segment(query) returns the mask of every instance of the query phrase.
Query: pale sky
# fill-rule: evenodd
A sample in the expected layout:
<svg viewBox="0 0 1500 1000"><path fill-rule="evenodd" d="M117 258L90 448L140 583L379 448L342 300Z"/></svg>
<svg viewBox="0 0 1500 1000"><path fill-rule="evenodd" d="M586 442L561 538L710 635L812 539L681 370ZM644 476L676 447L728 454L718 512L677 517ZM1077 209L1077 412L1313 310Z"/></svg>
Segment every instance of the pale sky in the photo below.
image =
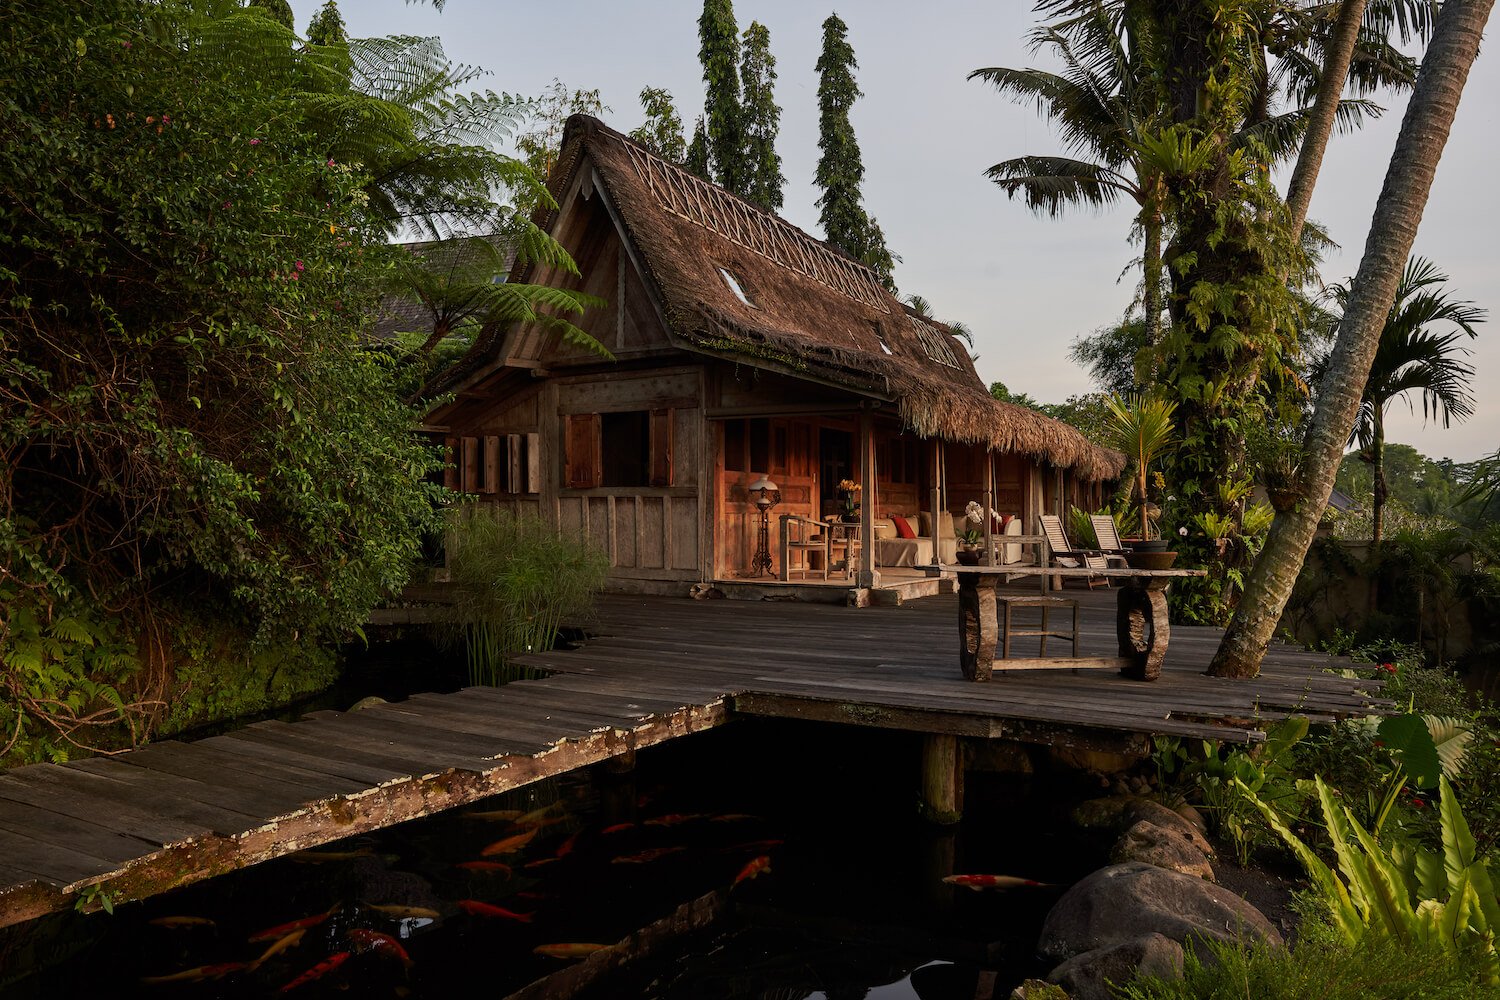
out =
<svg viewBox="0 0 1500 1000"><path fill-rule="evenodd" d="M784 218L820 237L812 176L818 155L815 63L821 46L821 22L835 8L848 24L863 96L851 114L866 166L864 201L902 261L894 275L903 295L919 293L931 301L937 318L964 321L975 331L979 374L1050 403L1090 389L1088 376L1066 358L1073 338L1118 320L1131 299L1137 272L1120 277L1139 250L1127 243L1131 209L1038 219L982 176L985 167L1016 155L1061 151L1049 127L1031 108L1014 105L966 74L984 65L1057 67L1028 53L1024 38L1036 21L1028 3L1012 0L984 4L931 0L923 4L869 0L841 4L742 0L734 8L741 30L757 19L769 27L783 121L778 145L786 178ZM543 4L496 4L482 0L449 0L443 12L397 0L343 0L341 10L352 35L439 35L451 58L490 70L483 87L534 96L557 77L571 89L601 89L609 125L627 132L643 120L637 94L646 85L670 90L688 129L701 111L703 96L696 24L702 0L556 0ZM1455 293L1493 311L1500 310L1500 184L1494 183L1500 151L1500 61L1487 47L1474 67L1415 247L1452 276ZM1387 115L1356 134L1334 137L1310 210L1340 244L1322 267L1325 281L1343 281L1356 270L1404 106L1386 94ZM1474 343L1476 414L1446 431L1396 402L1388 412L1388 435L1431 456L1471 461L1500 447L1500 314L1495 314ZM292 0L300 31L323 0Z"/></svg>

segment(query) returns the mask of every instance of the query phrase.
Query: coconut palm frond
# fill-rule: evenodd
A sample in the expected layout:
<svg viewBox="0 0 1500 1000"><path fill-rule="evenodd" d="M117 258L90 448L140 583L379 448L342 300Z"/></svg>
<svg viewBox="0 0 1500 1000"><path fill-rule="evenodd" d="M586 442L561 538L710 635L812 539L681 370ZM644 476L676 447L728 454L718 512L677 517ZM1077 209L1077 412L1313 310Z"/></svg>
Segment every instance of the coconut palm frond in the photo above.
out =
<svg viewBox="0 0 1500 1000"><path fill-rule="evenodd" d="M1025 156L995 164L984 173L1012 198L1020 194L1031 211L1057 217L1067 208L1084 206L1099 208L1116 202L1122 194L1136 198L1136 188L1119 174L1098 165L1062 157Z"/></svg>

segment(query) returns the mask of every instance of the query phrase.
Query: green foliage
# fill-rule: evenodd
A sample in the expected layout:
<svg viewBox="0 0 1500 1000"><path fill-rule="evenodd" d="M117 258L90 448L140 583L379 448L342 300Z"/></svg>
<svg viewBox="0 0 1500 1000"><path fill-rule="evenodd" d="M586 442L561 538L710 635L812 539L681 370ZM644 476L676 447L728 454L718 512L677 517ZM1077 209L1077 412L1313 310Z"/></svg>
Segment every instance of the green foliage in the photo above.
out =
<svg viewBox="0 0 1500 1000"><path fill-rule="evenodd" d="M1135 395L1126 399L1116 396L1107 397L1105 401L1110 417L1106 430L1106 444L1124 453L1131 462L1134 470L1135 498L1140 506L1140 538L1150 539L1153 520L1149 512L1151 502L1148 493L1150 467L1155 458L1169 456L1177 446L1177 436L1173 418L1177 405L1174 401L1158 396Z"/></svg>
<svg viewBox="0 0 1500 1000"><path fill-rule="evenodd" d="M1496 951L1495 931L1500 927L1500 900L1446 776L1439 779L1442 853L1404 846L1384 847L1360 825L1319 776L1314 781L1327 832L1339 865L1337 874L1247 788L1241 789L1303 863L1331 917L1333 926L1346 944L1355 945L1367 937L1388 939L1406 947L1416 946L1444 951L1454 960L1477 955L1485 984L1500 986L1500 952Z"/></svg>
<svg viewBox="0 0 1500 1000"><path fill-rule="evenodd" d="M295 30L294 14L288 0L248 0L247 8L260 12L288 30Z"/></svg>
<svg viewBox="0 0 1500 1000"><path fill-rule="evenodd" d="M582 541L561 534L538 518L474 503L451 509L448 524L448 562L455 593L454 618L441 635L449 645L464 645L468 654L471 683L497 684L531 675L525 668L506 663L509 656L551 650L563 620L589 613L608 572L608 557Z"/></svg>
<svg viewBox="0 0 1500 1000"><path fill-rule="evenodd" d="M209 615L238 630L242 644L339 636L364 621L372 605L404 582L442 491L425 483L439 458L413 435L418 415L400 402L388 357L362 346L361 331L389 268L384 216L372 214L371 177L328 154L329 103L314 88L330 79L319 54L293 50L287 31L257 12L231 10L221 16L136 0L98 0L83 7L59 1L29 5L0 22L13 80L0 99L0 189L0 449L6 464L0 483L0 579L33 624L8 630L2 641L8 681L83 716L110 705L125 729L139 720L129 706L159 701L171 688L175 623ZM34 672L39 641L44 671Z"/></svg>
<svg viewBox="0 0 1500 1000"><path fill-rule="evenodd" d="M683 164L687 156L687 149L682 120L677 111L671 93L662 88L644 87L638 96L647 120L629 133L630 138L672 163Z"/></svg>
<svg viewBox="0 0 1500 1000"><path fill-rule="evenodd" d="M774 100L775 60L770 51L769 30L760 22L752 22L743 34L740 76L743 95L742 118L745 146L746 172L744 196L765 210L774 213L782 208L785 179L781 172L781 159L775 149L781 111Z"/></svg>
<svg viewBox="0 0 1500 1000"><path fill-rule="evenodd" d="M706 180L712 180L709 164L709 148L704 117L700 116L696 121L693 135L685 156L684 165L690 172Z"/></svg>
<svg viewBox="0 0 1500 1000"><path fill-rule="evenodd" d="M602 102L599 90L571 90L555 77L550 85L527 108L523 124L515 137L515 146L521 159L532 175L544 181L548 179L559 155L567 119L574 114L597 116L609 110ZM528 210L536 205L551 204L543 192L517 192L515 199L518 207Z"/></svg>
<svg viewBox="0 0 1500 1000"><path fill-rule="evenodd" d="M1203 941L1187 952L1181 979L1140 978L1116 989L1124 1000L1377 1000L1469 1000L1494 995L1486 989L1477 958L1465 952L1456 957L1444 949L1419 945L1405 946L1391 939L1369 937L1350 947L1334 933L1314 922L1304 922L1291 949L1262 944Z"/></svg>
<svg viewBox="0 0 1500 1000"><path fill-rule="evenodd" d="M861 190L864 173L861 153L849 116L853 104L861 95L852 72L858 67L854 51L847 38L847 25L834 13L823 22L823 46L815 68L819 75L819 146L821 153L815 172L815 184L823 191L817 201L820 223L828 243L850 257L871 267L890 288L895 259L889 252L882 232L863 208Z"/></svg>
<svg viewBox="0 0 1500 1000"><path fill-rule="evenodd" d="M310 20L307 32L307 40L309 44L323 46L348 45L349 37L343 19L338 9L336 0L328 0Z"/></svg>
<svg viewBox="0 0 1500 1000"><path fill-rule="evenodd" d="M1258 821L1255 807L1240 793L1242 788L1252 789L1267 809L1272 810L1281 822L1290 822L1300 815L1303 803L1296 786L1295 748L1307 735L1310 725L1305 717L1292 717L1271 728L1264 744L1249 751L1223 747L1206 741L1202 744L1202 757L1186 765L1181 772L1185 780L1195 783L1205 808L1217 831L1229 839L1239 863L1247 866L1255 849L1266 842L1266 832Z"/></svg>
<svg viewBox="0 0 1500 1000"><path fill-rule="evenodd" d="M745 159L746 133L741 97L739 37L731 0L705 0L699 21L700 59L706 91L705 108L707 149L715 183L736 194L748 196L751 174Z"/></svg>

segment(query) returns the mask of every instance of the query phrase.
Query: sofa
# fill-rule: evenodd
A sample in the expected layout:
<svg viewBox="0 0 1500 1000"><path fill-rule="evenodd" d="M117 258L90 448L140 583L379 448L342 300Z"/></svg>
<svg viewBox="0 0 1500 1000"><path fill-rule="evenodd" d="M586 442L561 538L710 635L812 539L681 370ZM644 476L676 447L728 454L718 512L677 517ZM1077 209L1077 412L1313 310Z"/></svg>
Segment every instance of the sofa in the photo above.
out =
<svg viewBox="0 0 1500 1000"><path fill-rule="evenodd" d="M876 518L874 524L875 566L880 567L912 567L932 565L932 515L926 510L906 518L918 537L909 539L900 538L892 517ZM940 512L937 524L941 563L953 563L956 558L958 527L964 515ZM1020 544L999 545L1000 564L1005 565L1027 561ZM1022 533L1020 517L1014 517L1006 524L1005 535L1018 535Z"/></svg>

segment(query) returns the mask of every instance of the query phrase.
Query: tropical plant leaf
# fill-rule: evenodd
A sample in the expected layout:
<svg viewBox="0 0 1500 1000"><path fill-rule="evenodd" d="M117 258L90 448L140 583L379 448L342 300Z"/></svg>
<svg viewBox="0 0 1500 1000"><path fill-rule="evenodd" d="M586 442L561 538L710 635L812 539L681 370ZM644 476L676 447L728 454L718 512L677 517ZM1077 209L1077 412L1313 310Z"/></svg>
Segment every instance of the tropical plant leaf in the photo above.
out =
<svg viewBox="0 0 1500 1000"><path fill-rule="evenodd" d="M1386 718L1379 724L1378 735L1393 756L1419 788L1434 788L1443 772L1437 749L1427 724L1420 715L1406 714Z"/></svg>

